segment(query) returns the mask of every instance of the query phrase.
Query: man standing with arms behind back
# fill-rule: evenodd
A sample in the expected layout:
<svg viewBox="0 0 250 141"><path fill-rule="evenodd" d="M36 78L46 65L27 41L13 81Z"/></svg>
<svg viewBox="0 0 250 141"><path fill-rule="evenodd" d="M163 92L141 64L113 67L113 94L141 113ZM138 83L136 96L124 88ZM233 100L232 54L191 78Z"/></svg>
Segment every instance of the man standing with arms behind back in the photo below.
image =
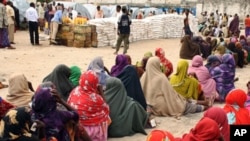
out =
<svg viewBox="0 0 250 141"><path fill-rule="evenodd" d="M6 6L6 10L8 21L8 35L10 36L8 36L10 44L15 44L14 41L15 24L15 14L14 9L10 6L12 5L10 1L8 1Z"/></svg>
<svg viewBox="0 0 250 141"><path fill-rule="evenodd" d="M30 9L29 7L26 11L26 19L28 20L29 24L30 40L30 41L32 45L36 44L34 45L39 45L39 41L38 26L38 16L37 12L35 8L35 5L32 1L30 4ZM35 43L34 40L34 31L35 33Z"/></svg>
<svg viewBox="0 0 250 141"><path fill-rule="evenodd" d="M122 41L124 41L124 49L123 54L126 54L127 53L129 41L130 31L131 20L127 13L127 9L124 5L124 7L122 7L122 15L119 17L118 22L118 31L117 33L118 37L116 45L116 51L114 52L115 56L118 52L120 48Z"/></svg>

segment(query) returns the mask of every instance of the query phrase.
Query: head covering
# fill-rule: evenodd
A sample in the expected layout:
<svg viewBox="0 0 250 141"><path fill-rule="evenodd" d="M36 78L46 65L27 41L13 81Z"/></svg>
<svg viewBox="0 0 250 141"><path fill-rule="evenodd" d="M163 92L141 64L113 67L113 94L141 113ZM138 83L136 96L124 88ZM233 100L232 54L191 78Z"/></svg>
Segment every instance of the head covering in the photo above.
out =
<svg viewBox="0 0 250 141"><path fill-rule="evenodd" d="M30 130L31 124L30 109L26 107L17 107L19 108L12 109L8 111L1 121L0 128L0 135L2 140L18 140L16 139L21 138L24 140L35 141L39 141L38 137L34 136Z"/></svg>
<svg viewBox="0 0 250 141"><path fill-rule="evenodd" d="M33 120L38 120L42 121L45 125L45 132L47 140L50 137L54 137L61 141L65 141L69 139L70 138L66 128L65 127L66 123L70 120L72 120L76 122L78 121L78 116L76 112L72 111L61 111L57 110L57 104L56 97L52 95L51 90L52 90L50 85L54 84L50 82L45 82L38 87L35 93L34 97L32 101L32 116Z"/></svg>
<svg viewBox="0 0 250 141"><path fill-rule="evenodd" d="M225 64L226 65L233 70L234 70L233 72L235 72L235 66L236 65L233 57L231 54L224 54L222 57L222 64Z"/></svg>
<svg viewBox="0 0 250 141"><path fill-rule="evenodd" d="M232 89L228 94L225 100L226 104L225 102L224 110L227 114L229 124L233 124L238 125L243 124L250 124L250 116L249 112L245 107L245 103L247 99L247 95L244 90L238 89Z"/></svg>
<svg viewBox="0 0 250 141"><path fill-rule="evenodd" d="M148 136L147 135L147 140L145 141L175 141L175 140L172 134L169 132L161 130L153 130L153 132L152 130Z"/></svg>
<svg viewBox="0 0 250 141"><path fill-rule="evenodd" d="M74 66L70 67L70 73L71 71L70 76L69 78L73 85L75 87L79 85L79 79L81 75L81 69L77 66Z"/></svg>
<svg viewBox="0 0 250 141"><path fill-rule="evenodd" d="M232 43L236 43L237 42L237 38L234 36L230 38L230 42Z"/></svg>
<svg viewBox="0 0 250 141"><path fill-rule="evenodd" d="M147 101L147 104L152 106L152 111L154 115L163 116L179 116L183 114L186 106L186 101L182 96L177 93L169 83L168 78L161 72L160 65L160 61L158 57L151 57L149 60L146 68L147 70L143 75L140 80L141 84L145 97Z"/></svg>
<svg viewBox="0 0 250 141"><path fill-rule="evenodd" d="M170 79L170 83L177 92L183 96L188 99L191 98L196 100L198 99L199 91L198 87L199 85L198 80L194 79L196 78L189 77L187 73L188 73L188 66L189 68L188 61L186 60L180 60L177 65L177 69L176 73L171 76Z"/></svg>
<svg viewBox="0 0 250 141"><path fill-rule="evenodd" d="M211 69L221 64L221 59L216 55L210 55L207 59L207 64L205 65L208 69L210 72L210 68Z"/></svg>
<svg viewBox="0 0 250 141"><path fill-rule="evenodd" d="M15 106L28 106L29 102L31 102L31 99L33 95L33 93L29 91L28 82L24 74L16 73L18 74L12 74L9 79L9 94L7 94L6 100L8 101Z"/></svg>
<svg viewBox="0 0 250 141"><path fill-rule="evenodd" d="M126 56L128 61L128 65L132 65L132 61L130 56L126 54L125 56Z"/></svg>
<svg viewBox="0 0 250 141"><path fill-rule="evenodd" d="M185 35L182 40L182 46L180 50L180 58L185 59L192 59L193 57L193 56L201 54L200 53L200 46L197 44L191 41L190 36L186 35Z"/></svg>
<svg viewBox="0 0 250 141"><path fill-rule="evenodd" d="M220 46L217 47L215 51L215 53L219 53L217 54L222 55L226 53L226 48L225 47L220 45Z"/></svg>
<svg viewBox="0 0 250 141"><path fill-rule="evenodd" d="M109 132L108 130L109 137L119 137L128 136L132 135L136 133L141 133L146 134L144 128L146 124L148 118L147 114L145 110L139 103L135 101L131 98L127 96L127 93L125 88L123 84L120 79L113 77L111 77L107 79L107 86L105 91L104 92L104 96L107 103L110 107L110 115L112 122L110 126L109 124ZM125 123L134 123L132 124L123 124Z"/></svg>
<svg viewBox="0 0 250 141"><path fill-rule="evenodd" d="M218 107L213 107L209 108L204 114L204 117L207 117L212 119L217 122L217 125L218 123L222 136L223 134L224 140L225 141L230 141L229 127L226 113L225 112L222 108Z"/></svg>
<svg viewBox="0 0 250 141"><path fill-rule="evenodd" d="M213 120L212 119L207 117L203 117L196 125L195 128L191 129L191 130L188 134L182 135L184 136L180 139L176 139L176 141L220 141L221 137L219 127L217 123Z"/></svg>
<svg viewBox="0 0 250 141"><path fill-rule="evenodd" d="M236 42L235 45L236 48L241 49L243 48L241 43L240 42Z"/></svg>
<svg viewBox="0 0 250 141"><path fill-rule="evenodd" d="M156 48L155 53L156 56L159 57L161 62L163 66L163 71L167 77L171 75L173 71L173 66L171 62L165 57L165 53L163 49L161 48Z"/></svg>
<svg viewBox="0 0 250 141"><path fill-rule="evenodd" d="M87 70L91 70L96 72L98 76L99 84L100 84L105 88L106 83L106 79L110 77L108 76L110 75L106 74L104 67L104 63L102 57L99 56L95 58L91 61Z"/></svg>
<svg viewBox="0 0 250 141"><path fill-rule="evenodd" d="M128 65L128 60L126 56L122 54L116 56L116 60L115 64L111 69L111 76L115 76L119 75L121 71L122 71L124 67Z"/></svg>
<svg viewBox="0 0 250 141"><path fill-rule="evenodd" d="M72 83L69 78L71 74L71 72L70 68L63 64L59 64L61 65L57 65L51 73L43 79L43 82L51 81L54 85L55 84L57 90L61 97L66 101L68 97L70 92L71 92L74 87Z"/></svg>
<svg viewBox="0 0 250 141"><path fill-rule="evenodd" d="M192 67L198 67L203 66L203 58L199 55L197 55L193 57L192 62Z"/></svg>
<svg viewBox="0 0 250 141"><path fill-rule="evenodd" d="M0 113L0 120L1 120L9 109L14 108L14 106L8 102L2 99L2 97L0 97L0 110L1 108Z"/></svg>
<svg viewBox="0 0 250 141"><path fill-rule="evenodd" d="M109 116L109 107L105 102L98 92L97 87L98 89L98 78L97 74L93 71L90 70L83 73L82 74L80 78L79 85L72 91L68 100L68 102L71 106L75 107L80 117L80 124L85 126L93 126L98 125L103 122L108 120Z"/></svg>
<svg viewBox="0 0 250 141"><path fill-rule="evenodd" d="M146 69L145 70L146 66L146 65L149 58L153 56L152 52L146 52L143 57L142 62L142 67L145 71Z"/></svg>
<svg viewBox="0 0 250 141"><path fill-rule="evenodd" d="M137 74L136 70L134 66L129 65L125 67L117 77L118 78L122 81L126 89L128 96L132 98L141 104L141 105L145 110L147 105L141 86L140 81L140 80Z"/></svg>

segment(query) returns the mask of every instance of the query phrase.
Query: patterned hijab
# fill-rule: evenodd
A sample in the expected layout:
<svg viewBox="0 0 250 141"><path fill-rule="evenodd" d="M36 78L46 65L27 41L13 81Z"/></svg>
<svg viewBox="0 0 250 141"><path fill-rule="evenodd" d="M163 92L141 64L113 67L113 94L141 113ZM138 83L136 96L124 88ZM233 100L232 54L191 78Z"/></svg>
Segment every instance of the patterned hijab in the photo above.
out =
<svg viewBox="0 0 250 141"><path fill-rule="evenodd" d="M72 91L68 100L68 103L72 106L76 108L80 117L80 124L85 125L93 126L94 125L98 125L103 122L108 120L109 116L109 108L108 106L98 92L98 78L97 74L93 71L90 70L83 73L80 78L79 85Z"/></svg>
<svg viewBox="0 0 250 141"><path fill-rule="evenodd" d="M165 57L165 53L163 49L161 48L156 48L155 53L156 56L159 57L161 62L164 67L163 66L163 71L164 73L167 77L171 75L173 71L173 66L171 62Z"/></svg>
<svg viewBox="0 0 250 141"><path fill-rule="evenodd" d="M0 128L0 138L3 140L9 141L12 140L17 140L22 137L28 139L26 140L39 141L39 140L37 137L33 136L30 130L31 124L30 109L27 107L17 107L19 108L12 109L8 111L1 121Z"/></svg>
<svg viewBox="0 0 250 141"><path fill-rule="evenodd" d="M116 56L116 61L115 65L111 68L111 76L115 76L114 77L120 74L120 73L123 69L124 67L128 65L128 60L126 56L122 54Z"/></svg>

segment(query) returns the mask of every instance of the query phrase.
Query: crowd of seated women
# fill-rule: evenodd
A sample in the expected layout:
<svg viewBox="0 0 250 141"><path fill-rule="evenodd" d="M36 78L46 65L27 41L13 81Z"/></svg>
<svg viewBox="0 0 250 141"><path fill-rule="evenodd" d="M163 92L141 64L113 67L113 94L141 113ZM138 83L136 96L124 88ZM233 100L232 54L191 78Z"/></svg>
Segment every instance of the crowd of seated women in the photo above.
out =
<svg viewBox="0 0 250 141"><path fill-rule="evenodd" d="M6 99L0 99L0 116L1 120L0 129L0 139L18 141L41 141L45 140L54 141L106 141L108 137L118 137L129 136L139 133L147 135L145 129L155 127L151 120L156 116L171 116L179 120L184 115L205 111L204 116L190 132L180 137L175 137L169 132L160 130L156 130L149 134L148 139L150 141L162 134L171 141L181 141L192 140L196 141L215 140L222 140L229 141L229 125L236 124L250 124L249 110L245 107L245 103L249 102L249 97L244 90L236 89L234 85L236 64L233 53L238 54L232 51L227 52L225 46L225 53L220 53L219 46L212 49L213 53L207 56L207 60L204 64L204 57L199 54L193 54L192 58L186 57L178 60L176 70L174 70L172 62L165 57L165 51L161 48L156 48L154 53L150 52L145 53L142 59L133 64L130 56L121 54L116 56L115 63L110 70L105 67L102 57L95 57L89 64L88 68L83 71L77 66L68 66L64 64L59 64L42 80L40 85L34 90L31 83L23 74L14 74L10 76L9 81L8 93ZM221 102L226 102L224 108L213 107L213 103L217 100ZM185 36L183 42L192 42ZM192 59L190 64L186 59Z"/></svg>

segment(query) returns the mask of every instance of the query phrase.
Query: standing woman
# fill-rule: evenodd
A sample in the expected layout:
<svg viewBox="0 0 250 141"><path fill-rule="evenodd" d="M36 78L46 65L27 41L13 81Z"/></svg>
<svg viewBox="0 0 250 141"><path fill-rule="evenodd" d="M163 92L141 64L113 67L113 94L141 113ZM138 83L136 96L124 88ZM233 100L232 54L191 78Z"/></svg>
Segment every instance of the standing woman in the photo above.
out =
<svg viewBox="0 0 250 141"><path fill-rule="evenodd" d="M8 23L6 9L5 5L3 4L4 2L4 0L0 0L0 48L4 48L7 47L9 49L15 49L15 48L11 46L8 38Z"/></svg>
<svg viewBox="0 0 250 141"><path fill-rule="evenodd" d="M184 20L184 28L183 28L186 36L187 35L188 35L192 37L193 35L193 33L190 28L189 21L189 16L188 18L189 14L189 10L187 8L185 12L186 18Z"/></svg>
<svg viewBox="0 0 250 141"><path fill-rule="evenodd" d="M234 16L234 18L231 22L229 26L229 31L231 35L236 35L238 38L240 33L239 26L239 22L240 24L239 17L236 13Z"/></svg>

